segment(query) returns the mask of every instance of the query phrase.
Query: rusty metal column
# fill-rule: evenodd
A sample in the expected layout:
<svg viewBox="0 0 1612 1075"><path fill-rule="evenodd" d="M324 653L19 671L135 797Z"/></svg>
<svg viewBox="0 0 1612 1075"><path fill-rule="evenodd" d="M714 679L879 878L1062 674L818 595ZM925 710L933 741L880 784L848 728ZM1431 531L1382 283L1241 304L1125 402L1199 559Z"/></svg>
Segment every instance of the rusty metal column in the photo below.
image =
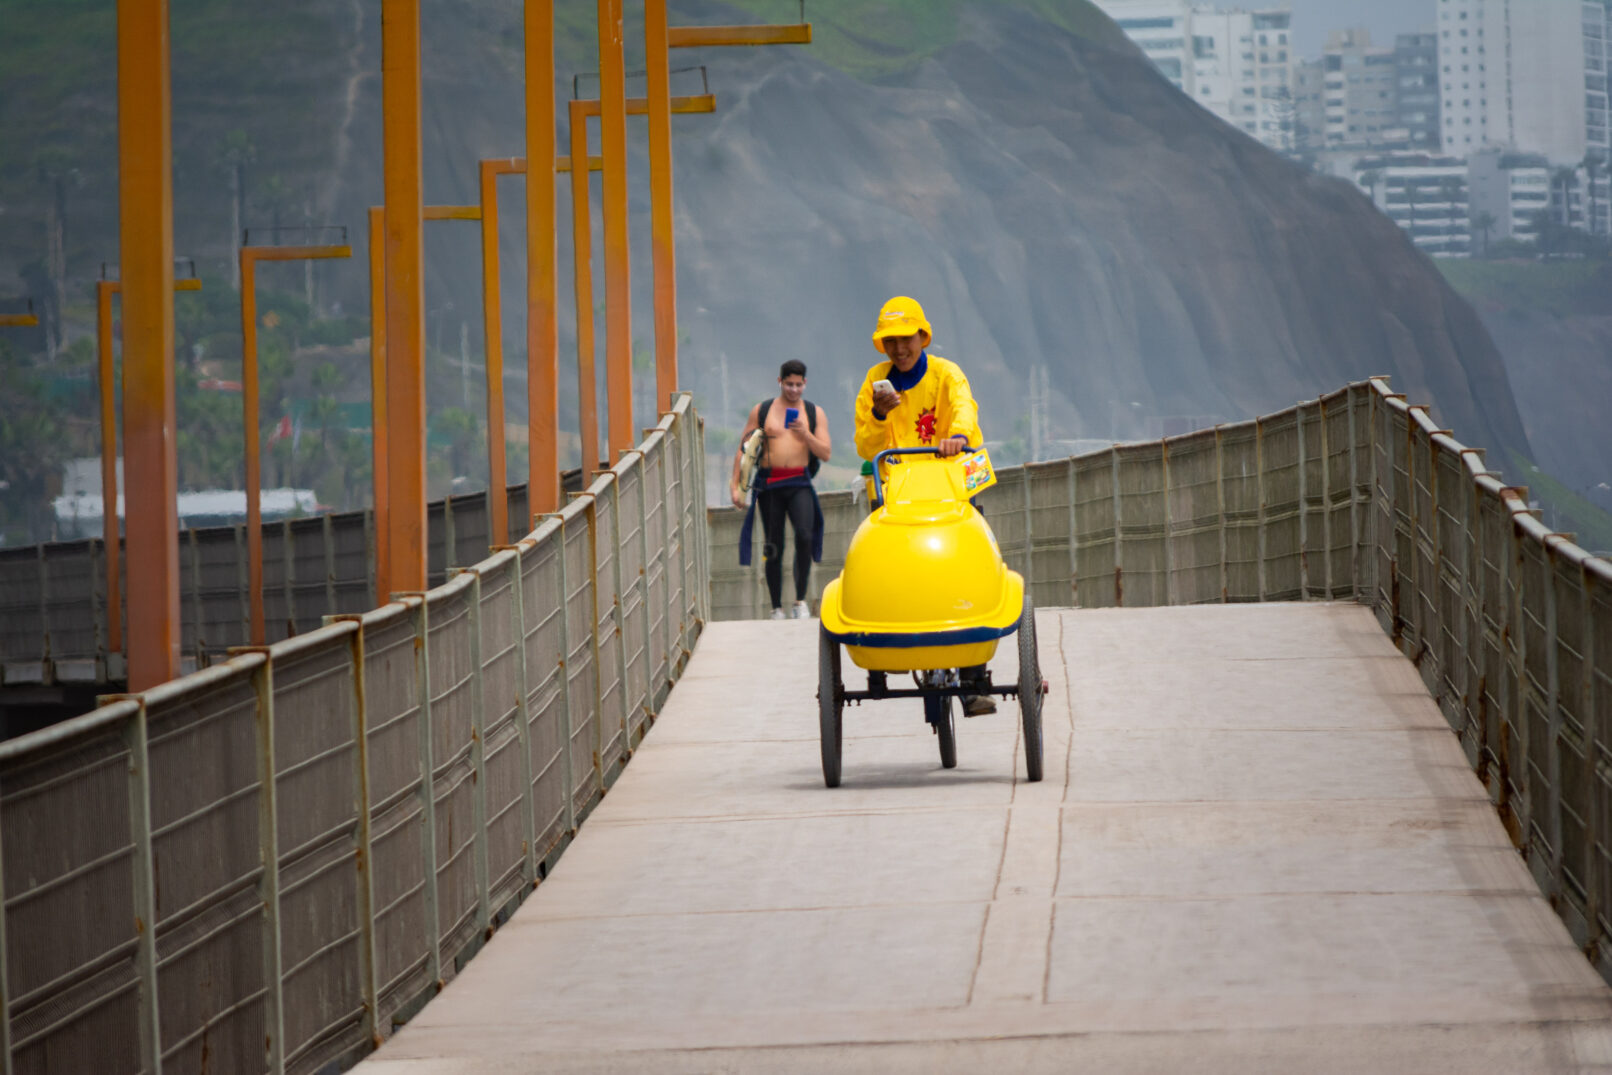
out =
<svg viewBox="0 0 1612 1075"><path fill-rule="evenodd" d="M116 473L117 442L116 437L117 400L112 332L112 296L117 287L113 281L101 280L96 282L99 409L101 445L101 477L103 504L103 540L106 564L108 632L107 647L109 653L122 652L122 611L120 569L120 536L116 506L118 485Z"/></svg>
<svg viewBox="0 0 1612 1075"><path fill-rule="evenodd" d="M180 674L180 628L175 403L173 365L174 345L169 27L168 0L119 0L117 7L118 59L119 226L124 298L125 439L127 544L130 562L140 566L129 578L129 688L140 692Z"/></svg>
<svg viewBox="0 0 1612 1075"><path fill-rule="evenodd" d="M533 526L540 515L557 511L561 505L558 453L559 417L558 293L556 215L555 142L554 37L553 0L525 0L527 161L537 163L527 169L527 240L528 250L527 313L529 441L527 526ZM497 543L507 539L499 534Z"/></svg>
<svg viewBox="0 0 1612 1075"><path fill-rule="evenodd" d="M604 238L606 313L606 372L608 403L608 459L614 461L621 451L633 447L631 312L625 81L621 0L597 0L601 115L601 152L604 161L602 207Z"/></svg>
<svg viewBox="0 0 1612 1075"><path fill-rule="evenodd" d="M648 111L648 138L651 187L651 216L656 382L655 410L671 407L671 398L678 388L677 298L671 132L671 113L666 0L644 0Z"/></svg>
<svg viewBox="0 0 1612 1075"><path fill-rule="evenodd" d="M387 603L392 590L389 585L388 538L389 534L386 399L386 334L384 228L384 208L372 206L368 212L371 304L371 336L370 351L372 402L372 479L376 577L375 602L377 606Z"/></svg>
<svg viewBox="0 0 1612 1075"><path fill-rule="evenodd" d="M486 160L479 164L482 258L482 273L489 480L488 496L489 546L497 547L510 541L507 502L507 476L504 413L504 374L501 333L502 320L497 197L498 161ZM523 522L523 530L529 529L530 519Z"/></svg>
<svg viewBox="0 0 1612 1075"><path fill-rule="evenodd" d="M583 102L571 101L568 112L571 172L574 262L574 287L578 357L579 401L579 434L582 487L586 490L599 463L596 387L592 267L592 241L590 191L591 174L587 166L576 163L588 161L587 111Z"/></svg>
<svg viewBox="0 0 1612 1075"><path fill-rule="evenodd" d="M255 276L256 258L244 245L239 255L243 346L242 381L246 516L245 532L248 554L248 578L247 583L249 607L248 636L251 645L262 646L267 643L263 598L263 572L261 506L261 449L256 302L255 297Z"/></svg>
<svg viewBox="0 0 1612 1075"><path fill-rule="evenodd" d="M386 390L388 494L387 581L394 590L424 591L427 580L427 542L425 441L423 225L419 0L382 0L383 67L383 112L386 284Z"/></svg>

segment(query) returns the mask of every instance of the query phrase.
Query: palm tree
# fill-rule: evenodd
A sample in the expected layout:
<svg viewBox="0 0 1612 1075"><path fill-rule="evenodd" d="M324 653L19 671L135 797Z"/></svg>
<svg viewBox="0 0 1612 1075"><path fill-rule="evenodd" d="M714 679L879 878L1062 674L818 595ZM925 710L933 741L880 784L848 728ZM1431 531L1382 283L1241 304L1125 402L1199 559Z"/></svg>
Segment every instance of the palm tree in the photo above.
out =
<svg viewBox="0 0 1612 1075"><path fill-rule="evenodd" d="M1417 194L1415 179L1407 175L1404 186L1408 208L1408 218L1406 230L1413 244L1416 244L1415 230L1416 224Z"/></svg>
<svg viewBox="0 0 1612 1075"><path fill-rule="evenodd" d="M1480 211L1469 218L1472 230L1481 234L1483 240L1482 255L1487 258L1489 251L1489 237L1492 230L1499 222L1493 214L1486 211Z"/></svg>
<svg viewBox="0 0 1612 1075"><path fill-rule="evenodd" d="M1459 236L1459 218L1456 212L1457 204L1463 200L1465 193L1465 184L1453 177L1446 177L1439 181L1438 187L1440 200L1446 207L1446 222L1445 231L1447 239L1447 252L1454 252L1453 248Z"/></svg>
<svg viewBox="0 0 1612 1075"><path fill-rule="evenodd" d="M1586 189L1586 231L1593 236L1597 234L1599 221L1596 197L1596 186L1597 174L1603 163L1597 153L1588 153L1581 165L1587 176Z"/></svg>
<svg viewBox="0 0 1612 1075"><path fill-rule="evenodd" d="M1374 205L1377 199L1377 189L1383 178L1382 173L1376 170L1369 170L1359 175L1358 182L1369 190Z"/></svg>
<svg viewBox="0 0 1612 1075"><path fill-rule="evenodd" d="M1553 172L1552 183L1553 194L1558 187L1560 191L1560 206L1559 223L1564 227L1571 227L1571 215L1570 196L1572 188L1576 185L1576 172L1573 168L1562 167Z"/></svg>

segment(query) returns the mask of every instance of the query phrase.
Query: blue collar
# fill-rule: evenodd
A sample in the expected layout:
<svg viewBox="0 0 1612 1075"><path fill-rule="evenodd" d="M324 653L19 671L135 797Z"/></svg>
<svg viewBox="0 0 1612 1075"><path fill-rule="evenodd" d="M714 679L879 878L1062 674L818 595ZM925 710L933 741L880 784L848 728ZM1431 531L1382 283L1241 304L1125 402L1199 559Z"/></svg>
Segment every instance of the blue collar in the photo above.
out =
<svg viewBox="0 0 1612 1075"><path fill-rule="evenodd" d="M898 392L905 392L910 390L922 380L927 371L927 350L921 352L919 361L915 364L911 370L904 373L896 367L892 360L889 379Z"/></svg>

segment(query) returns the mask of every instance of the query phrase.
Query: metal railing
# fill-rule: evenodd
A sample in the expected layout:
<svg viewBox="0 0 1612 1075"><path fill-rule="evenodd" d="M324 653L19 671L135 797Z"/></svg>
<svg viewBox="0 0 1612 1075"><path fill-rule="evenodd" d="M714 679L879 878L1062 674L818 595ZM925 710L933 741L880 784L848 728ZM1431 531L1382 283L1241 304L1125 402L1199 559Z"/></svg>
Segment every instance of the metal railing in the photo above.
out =
<svg viewBox="0 0 1612 1075"><path fill-rule="evenodd" d="M641 738L686 663L706 616L704 479L699 418L686 395L637 448L532 533L431 589L368 612L327 617L324 626L261 649L237 650L209 668L0 747L0 1056L4 1071L315 1071L367 1052L454 974L538 881Z"/></svg>
<svg viewBox="0 0 1612 1075"><path fill-rule="evenodd" d="M980 500L1007 562L1025 576L1038 605L1099 607L1321 599L1368 603L1437 701L1546 896L1604 977L1612 982L1612 863L1606 842L1612 831L1612 566L1541 524L1525 493L1485 470L1480 451L1463 446L1379 378L1260 419L1149 443L1121 445L1079 457L1004 469ZM758 533L751 568L736 566L740 512L718 508L711 517L713 619L757 618L767 609ZM862 498L835 491L821 496L826 519L823 563L814 574L814 594L841 569L849 539L868 511Z"/></svg>
<svg viewBox="0 0 1612 1075"><path fill-rule="evenodd" d="M94 538L0 550L0 683L109 682L124 679L123 653L109 649L109 617L124 606L107 598L104 541ZM373 514L367 510L276 521L263 526L265 624L271 642L318 628L324 614L363 612L377 602ZM245 525L185 529L180 536L182 647L186 670L205 667L249 641L249 605ZM448 565L475 561L491 546L485 491L428 504L428 567L431 586L446 580ZM509 487L510 533L497 543L519 541L527 514L525 485Z"/></svg>

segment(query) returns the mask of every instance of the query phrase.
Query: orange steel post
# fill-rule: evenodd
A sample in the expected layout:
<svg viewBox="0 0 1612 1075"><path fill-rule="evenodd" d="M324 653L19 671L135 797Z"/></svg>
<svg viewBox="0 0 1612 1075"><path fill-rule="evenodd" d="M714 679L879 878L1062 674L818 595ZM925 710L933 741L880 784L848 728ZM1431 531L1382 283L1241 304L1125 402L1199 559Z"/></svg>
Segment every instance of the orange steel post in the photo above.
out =
<svg viewBox="0 0 1612 1075"><path fill-rule="evenodd" d="M496 547L509 541L504 413L503 357L501 334L502 318L498 240L497 161L480 161L479 169L486 404L489 469L488 507L489 544Z"/></svg>
<svg viewBox="0 0 1612 1075"><path fill-rule="evenodd" d="M122 289L119 281L102 279L96 282L97 323L97 353L103 511L103 543L105 551L108 618L108 652L120 652L122 648L122 601L120 575L120 537L116 507L118 488L116 471L118 398L116 388L112 325L112 297ZM196 278L175 279L175 291L201 291L201 281Z"/></svg>
<svg viewBox="0 0 1612 1075"><path fill-rule="evenodd" d="M388 453L386 399L386 334L384 228L384 208L371 206L368 213L371 305L371 340L370 351L372 418L372 493L374 524L376 585L375 602L378 606L386 603L392 590L389 584L388 536L390 532L388 508Z"/></svg>
<svg viewBox="0 0 1612 1075"><path fill-rule="evenodd" d="M112 340L112 294L118 287L115 281L101 280L96 283L98 375L100 392L101 470L103 505L103 540L105 552L108 618L108 652L122 651L122 609L120 571L120 538L117 509L115 377Z"/></svg>
<svg viewBox="0 0 1612 1075"><path fill-rule="evenodd" d="M589 171L572 168L571 178L574 267L573 272L578 358L580 463L583 489L589 485L599 462L597 416L592 266L592 243ZM572 101L569 106L570 156L572 162L587 159L587 126L584 102Z"/></svg>
<svg viewBox="0 0 1612 1075"><path fill-rule="evenodd" d="M384 223L386 266L386 404L388 423L388 580L393 589L423 592L427 579L427 548L424 369L423 176L421 141L421 89L419 0L382 0L383 77Z"/></svg>
<svg viewBox="0 0 1612 1075"><path fill-rule="evenodd" d="M555 157L554 21L553 0L526 0L525 20L527 159L544 165L529 170L527 180L527 215L528 475L529 525L534 525L541 515L559 511L561 499L558 458L559 416L558 293L555 171L546 164Z"/></svg>
<svg viewBox="0 0 1612 1075"><path fill-rule="evenodd" d="M670 71L666 0L644 0L648 109L648 136L651 194L651 220L656 380L656 408L668 407L678 385L675 237L673 223L673 187L671 133Z"/></svg>
<svg viewBox="0 0 1612 1075"><path fill-rule="evenodd" d="M670 28L668 32L668 46L674 48L777 45L786 44L810 44L812 40L812 27L810 23L778 25L696 26Z"/></svg>
<svg viewBox="0 0 1612 1075"><path fill-rule="evenodd" d="M126 475L130 492L126 508L128 556L141 567L129 580L128 689L141 692L180 674L180 625L175 407L173 367L174 344L169 16L167 0L119 0L117 7L117 48L120 248L124 270L125 442Z"/></svg>
<svg viewBox="0 0 1612 1075"><path fill-rule="evenodd" d="M625 71L622 20L622 0L597 0L601 115L601 154L604 158L602 206L603 213L606 311L606 366L609 460L633 446L631 302L626 141Z"/></svg>
<svg viewBox="0 0 1612 1075"><path fill-rule="evenodd" d="M266 628L262 595L263 573L261 518L261 450L255 273L257 262L344 258L352 256L348 245L318 245L275 247L243 246L240 251L241 315L243 339L243 425L245 452L246 533L248 556L249 635L251 645L266 645Z"/></svg>

